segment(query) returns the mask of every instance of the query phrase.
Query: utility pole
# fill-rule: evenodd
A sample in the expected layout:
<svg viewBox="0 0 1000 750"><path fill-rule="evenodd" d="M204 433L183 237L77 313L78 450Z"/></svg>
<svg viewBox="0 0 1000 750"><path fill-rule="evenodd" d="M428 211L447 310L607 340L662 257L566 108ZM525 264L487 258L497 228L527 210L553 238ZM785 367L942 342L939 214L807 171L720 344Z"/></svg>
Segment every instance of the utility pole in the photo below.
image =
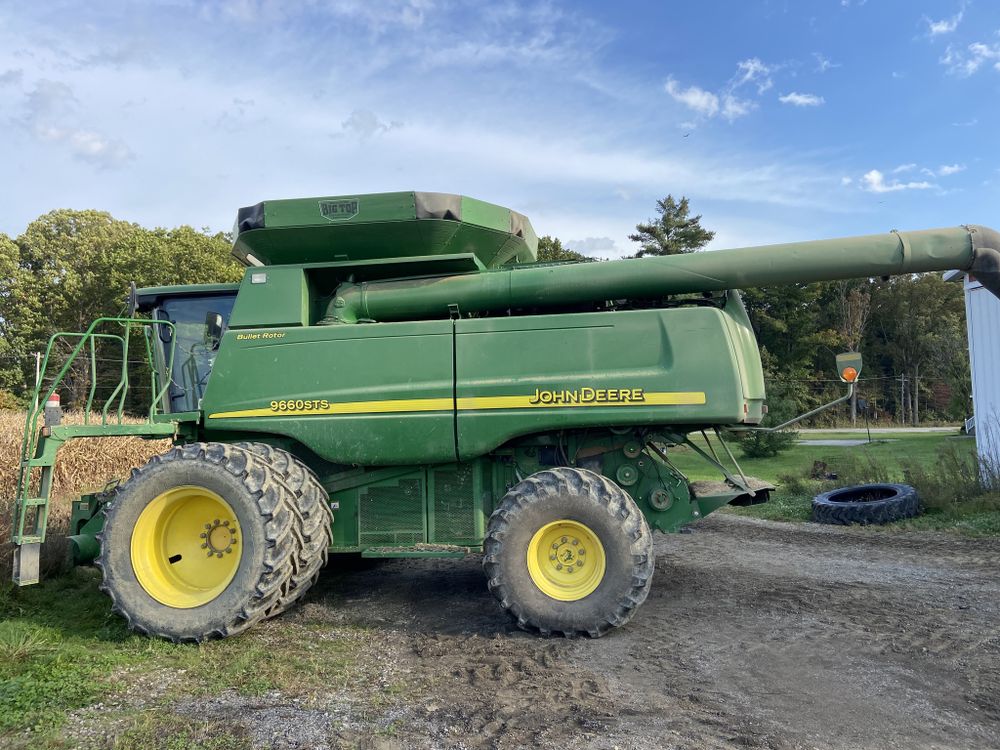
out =
<svg viewBox="0 0 1000 750"><path fill-rule="evenodd" d="M35 352L34 356L35 358L35 391L34 410L37 411L38 407L38 397L41 378L41 362L42 356L41 352Z"/></svg>
<svg viewBox="0 0 1000 750"><path fill-rule="evenodd" d="M901 425L905 425L906 421L906 403L905 399L906 389L906 375L899 375L900 387L899 410L899 421Z"/></svg>

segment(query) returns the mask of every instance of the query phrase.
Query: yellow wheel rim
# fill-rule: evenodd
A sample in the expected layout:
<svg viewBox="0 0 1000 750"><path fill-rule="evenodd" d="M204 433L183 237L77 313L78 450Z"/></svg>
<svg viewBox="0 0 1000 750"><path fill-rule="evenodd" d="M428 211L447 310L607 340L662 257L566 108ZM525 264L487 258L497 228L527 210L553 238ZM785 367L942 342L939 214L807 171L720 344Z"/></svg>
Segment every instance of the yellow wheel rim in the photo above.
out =
<svg viewBox="0 0 1000 750"><path fill-rule="evenodd" d="M179 486L160 494L147 505L137 520L131 537L131 560L138 582L153 599L167 606L184 609L198 607L211 601L222 593L235 576L242 556L242 537L235 514L229 504L215 492L199 486Z"/></svg>
<svg viewBox="0 0 1000 750"><path fill-rule="evenodd" d="M598 588L605 574L606 558L604 549L597 535L583 523L570 520L560 520L545 525L536 532L529 543L527 553L527 564L530 577L537 587L547 596L560 601L574 601L582 599Z"/></svg>

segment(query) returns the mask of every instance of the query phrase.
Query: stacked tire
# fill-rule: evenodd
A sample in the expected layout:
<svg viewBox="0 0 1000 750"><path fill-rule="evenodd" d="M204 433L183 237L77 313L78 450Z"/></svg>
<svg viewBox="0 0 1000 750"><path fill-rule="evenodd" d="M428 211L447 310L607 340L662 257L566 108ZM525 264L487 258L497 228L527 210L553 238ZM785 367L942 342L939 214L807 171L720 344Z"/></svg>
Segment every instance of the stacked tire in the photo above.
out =
<svg viewBox="0 0 1000 750"><path fill-rule="evenodd" d="M297 602L315 581L326 562L332 534L332 515L327 494L309 468L288 452L260 443L196 443L173 448L133 472L106 507L98 565L103 572L102 588L111 598L114 611L123 616L131 630L177 642L195 642L237 634L266 618L276 616Z"/></svg>

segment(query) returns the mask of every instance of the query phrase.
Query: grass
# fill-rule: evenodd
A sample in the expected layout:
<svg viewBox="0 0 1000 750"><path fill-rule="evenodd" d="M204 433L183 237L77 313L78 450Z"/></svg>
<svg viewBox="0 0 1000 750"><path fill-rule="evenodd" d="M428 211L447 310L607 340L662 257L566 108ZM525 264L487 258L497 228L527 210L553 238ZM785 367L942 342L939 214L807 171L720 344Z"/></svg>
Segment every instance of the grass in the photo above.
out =
<svg viewBox="0 0 1000 750"><path fill-rule="evenodd" d="M128 633L121 619L111 613L107 598L98 591L99 574L92 568L77 568L67 574L24 589L0 588L0 746L51 749L80 745L79 739L68 745L64 729L81 724L74 711L101 702L100 725L115 725L114 736L94 739L96 748L247 748L248 738L231 734L234 730L189 718L180 719L170 709L178 701L229 692L258 697L274 691L306 700L363 678L364 660L357 656L366 634L359 629L298 620L262 623L239 637L197 645L177 645ZM148 709L140 711L120 696L140 696Z"/></svg>
<svg viewBox="0 0 1000 750"><path fill-rule="evenodd" d="M924 530L951 531L971 535L1000 535L1000 497L995 493L983 492L975 478L967 475L975 451L975 440L949 433L901 432L872 434L873 442L855 447L816 446L800 443L775 458L744 458L737 448L733 448L745 473L778 484L770 503L743 508L726 508L725 512L778 521L809 521L811 514L811 500L815 494L839 486L870 481L906 482L917 486L925 510L919 517L885 526L886 530ZM689 448L671 450L671 461L692 479L716 479L716 470ZM868 439L864 430L853 433L800 433L800 440ZM837 473L837 480L822 481L810 478L815 461L825 464L827 473ZM713 437L712 442L719 454L725 455Z"/></svg>

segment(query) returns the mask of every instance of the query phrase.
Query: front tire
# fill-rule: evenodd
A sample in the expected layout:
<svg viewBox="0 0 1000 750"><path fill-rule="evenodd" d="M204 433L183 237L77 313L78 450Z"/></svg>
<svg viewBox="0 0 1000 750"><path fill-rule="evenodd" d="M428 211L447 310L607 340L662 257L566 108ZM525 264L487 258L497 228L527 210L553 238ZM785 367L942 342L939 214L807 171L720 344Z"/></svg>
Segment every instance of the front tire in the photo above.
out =
<svg viewBox="0 0 1000 750"><path fill-rule="evenodd" d="M106 509L98 564L103 572L102 588L111 598L114 611L122 615L132 630L177 642L229 636L241 632L270 613L293 572L294 534L293 492L262 458L240 448L216 443L197 443L175 448L150 460L119 487Z"/></svg>
<svg viewBox="0 0 1000 750"><path fill-rule="evenodd" d="M535 473L511 489L491 517L484 545L484 565L490 589L521 628L543 634L586 635L597 637L628 622L649 593L655 559L650 531L640 510L625 491L601 475L581 469L559 467Z"/></svg>

